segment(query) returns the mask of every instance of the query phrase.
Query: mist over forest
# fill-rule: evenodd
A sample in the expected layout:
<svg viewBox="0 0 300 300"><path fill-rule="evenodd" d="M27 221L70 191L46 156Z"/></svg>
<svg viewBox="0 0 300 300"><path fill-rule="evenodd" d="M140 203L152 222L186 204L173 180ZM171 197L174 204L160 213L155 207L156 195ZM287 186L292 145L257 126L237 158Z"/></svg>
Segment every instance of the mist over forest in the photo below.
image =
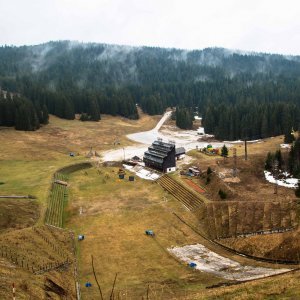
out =
<svg viewBox="0 0 300 300"><path fill-rule="evenodd" d="M82 115L82 120L99 121L102 114L118 115L133 119L138 119L136 103L148 114L162 114L167 107L175 107L189 109L192 115L196 110L203 118L203 124L207 133L215 134L218 139L261 138L290 132L291 128L300 129L300 57L260 53L249 53L219 48L210 48L194 51L148 47L137 47L65 41L18 47L10 46L0 47L0 85L2 90L21 94L20 98L6 99L1 93L0 110L0 126L13 126L21 130L34 130L39 128L39 124L47 124L48 112L62 118L73 119L77 113ZM22 121L24 113L20 113L20 106L23 112L30 111L31 118Z"/></svg>

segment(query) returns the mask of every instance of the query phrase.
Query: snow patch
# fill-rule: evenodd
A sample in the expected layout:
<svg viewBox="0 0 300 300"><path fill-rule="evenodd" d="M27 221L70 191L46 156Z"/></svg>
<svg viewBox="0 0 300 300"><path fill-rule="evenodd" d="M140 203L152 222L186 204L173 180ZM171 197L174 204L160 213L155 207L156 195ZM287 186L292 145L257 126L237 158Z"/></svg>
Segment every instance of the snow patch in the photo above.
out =
<svg viewBox="0 0 300 300"><path fill-rule="evenodd" d="M289 144L280 144L280 148L285 149L290 149L291 147L291 145Z"/></svg>
<svg viewBox="0 0 300 300"><path fill-rule="evenodd" d="M167 250L181 260L189 264L190 262L196 263L195 269L206 272L211 273L219 277L229 280L233 280L242 281L266 277L271 275L283 273L288 271L291 269L275 269L260 267L248 266L244 266L237 262L227 258L219 255L200 244L194 245L188 245L181 247L170 248Z"/></svg>
<svg viewBox="0 0 300 300"><path fill-rule="evenodd" d="M204 135L205 134L204 127L199 127L197 130L197 134L202 135Z"/></svg>
<svg viewBox="0 0 300 300"><path fill-rule="evenodd" d="M277 182L278 185L281 186L289 188L297 188L298 184L298 179L296 178L288 178L284 179L278 179ZM268 171L264 171L265 177L268 182L272 183L276 183L276 180L272 174ZM285 176L288 176L289 174L284 172Z"/></svg>
<svg viewBox="0 0 300 300"><path fill-rule="evenodd" d="M139 177L143 179L150 180L155 180L159 178L160 176L160 175L152 171L147 170L142 167L144 166L140 166L138 165L134 166L123 164L123 166L125 169L134 173Z"/></svg>

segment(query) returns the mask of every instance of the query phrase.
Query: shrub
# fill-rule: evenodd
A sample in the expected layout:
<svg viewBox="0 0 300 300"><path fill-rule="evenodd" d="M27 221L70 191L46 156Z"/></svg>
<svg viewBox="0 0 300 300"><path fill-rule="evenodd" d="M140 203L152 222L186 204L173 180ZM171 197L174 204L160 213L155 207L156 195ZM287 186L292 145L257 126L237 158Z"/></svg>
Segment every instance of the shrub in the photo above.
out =
<svg viewBox="0 0 300 300"><path fill-rule="evenodd" d="M212 170L209 166L207 169L207 175L210 175L212 172Z"/></svg>
<svg viewBox="0 0 300 300"><path fill-rule="evenodd" d="M88 114L84 113L82 113L80 117L80 120L83 121L90 121L91 119L91 118Z"/></svg>
<svg viewBox="0 0 300 300"><path fill-rule="evenodd" d="M225 193L221 188L218 193L221 199L226 199L227 197L226 191Z"/></svg>
<svg viewBox="0 0 300 300"><path fill-rule="evenodd" d="M209 184L211 180L210 177L207 177L206 180L206 184Z"/></svg>

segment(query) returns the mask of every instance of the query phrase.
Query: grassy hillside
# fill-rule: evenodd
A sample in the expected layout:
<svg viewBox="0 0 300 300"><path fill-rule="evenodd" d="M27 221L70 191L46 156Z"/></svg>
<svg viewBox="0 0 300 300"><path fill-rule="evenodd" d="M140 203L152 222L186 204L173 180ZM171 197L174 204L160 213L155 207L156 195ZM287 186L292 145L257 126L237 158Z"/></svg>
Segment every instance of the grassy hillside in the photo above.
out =
<svg viewBox="0 0 300 300"><path fill-rule="evenodd" d="M254 299L251 295L256 293L257 299L293 298L299 291L298 283L299 277L298 273L276 277L224 288L208 289L208 287L226 281L208 273L195 271L169 254L166 249L173 246L200 243L220 254L246 265L265 266L265 264L253 262L245 258L236 256L213 246L174 216L173 211L183 217L188 223L195 224L198 220L176 200L155 183L137 178L134 182L128 182L128 172L125 180L118 179L118 167L101 167L75 172L69 176L69 198L65 218L66 227L75 231L75 235L84 234L86 239L78 244L79 279L82 287L83 299L97 298L98 292L91 266L91 255L93 255L96 273L106 298L110 293L115 274L118 273L115 295L120 295L120 299L139 299L149 293L151 299ZM134 132L151 129L156 123L158 117L142 115L138 121L106 116L99 122L83 123L77 120L67 121L51 116L49 125L35 132L20 132L7 128L0 128L0 182L0 194L34 195L38 199L9 200L0 198L0 240L16 252L19 257L24 256L40 265L49 264L62 258L56 248L69 252L70 243L63 233L56 233L39 226L38 231L51 242L46 242L38 233L30 228L20 229L43 223L45 210L52 176L57 169L66 165L86 160L85 156L91 147L98 152L132 144L124 135ZM18 298L23 299L34 297L41 299L47 296L57 299L57 291L70 294L69 299L74 299L72 267L65 269L54 270L43 275L34 275L20 267L15 267L8 258L0 258L0 298L6 296L10 289L12 281L16 278ZM247 183L247 188L241 184L236 187L239 193L244 189L250 194L251 189L261 178L257 176L257 171L251 169L242 179L254 175L255 180ZM214 160L199 156L197 162L205 168L210 164L218 165ZM266 148L249 145L249 154L253 149L260 158L264 157ZM145 229L152 229L157 234L155 239L144 235ZM256 168L257 161L251 157L248 164ZM94 285L89 290L83 286L88 280ZM270 147L276 148L281 139L277 138ZM231 162L229 158L222 168L229 168ZM206 196L213 195L213 191L208 188ZM68 152L73 152L77 155L71 158ZM116 140L120 140L120 145L113 145ZM272 185L267 191L271 195ZM55 243L56 247L48 246Z"/></svg>

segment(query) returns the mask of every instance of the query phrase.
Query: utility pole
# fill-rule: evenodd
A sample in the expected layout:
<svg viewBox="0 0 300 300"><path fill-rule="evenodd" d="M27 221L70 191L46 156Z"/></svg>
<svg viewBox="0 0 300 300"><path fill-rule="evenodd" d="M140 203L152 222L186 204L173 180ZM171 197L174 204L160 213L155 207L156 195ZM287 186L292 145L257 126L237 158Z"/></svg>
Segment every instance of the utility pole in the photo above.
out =
<svg viewBox="0 0 300 300"><path fill-rule="evenodd" d="M237 173L237 149L235 148L233 148L233 155L234 163L233 172L233 176L236 177Z"/></svg>
<svg viewBox="0 0 300 300"><path fill-rule="evenodd" d="M246 138L244 142L245 148L245 160L249 159L248 158L247 147L247 142Z"/></svg>
<svg viewBox="0 0 300 300"><path fill-rule="evenodd" d="M275 183L274 190L274 194L276 194L277 196L278 190L278 169L279 163L277 159L274 162L273 167L274 173Z"/></svg>

